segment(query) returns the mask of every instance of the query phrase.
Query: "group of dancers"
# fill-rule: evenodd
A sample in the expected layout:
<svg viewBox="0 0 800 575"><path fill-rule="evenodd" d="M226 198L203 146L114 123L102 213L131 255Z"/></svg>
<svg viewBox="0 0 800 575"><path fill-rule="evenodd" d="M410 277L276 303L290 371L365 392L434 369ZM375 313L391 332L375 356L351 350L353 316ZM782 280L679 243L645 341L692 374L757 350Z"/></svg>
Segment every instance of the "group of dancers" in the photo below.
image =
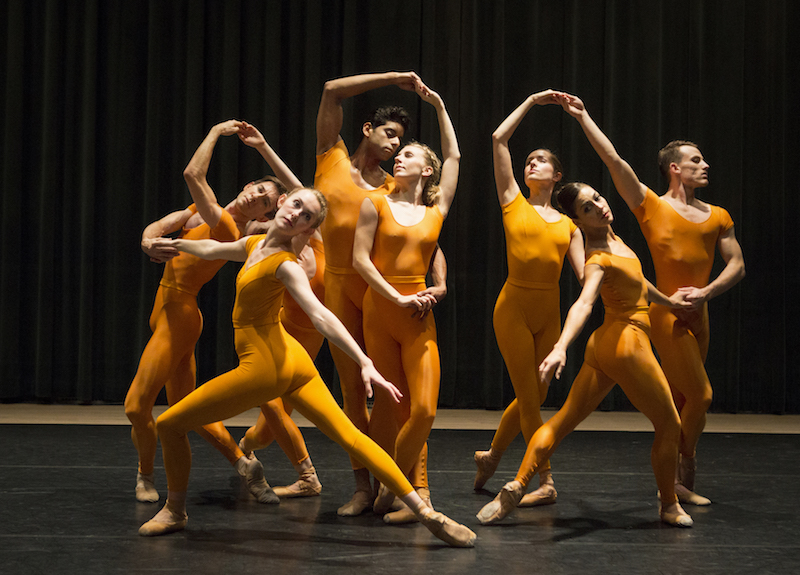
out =
<svg viewBox="0 0 800 575"><path fill-rule="evenodd" d="M144 536L181 531L187 523L186 500L191 462L188 431L195 430L228 458L259 503L276 503L282 498L320 495L322 486L290 411L296 409L349 453L354 473L355 493L337 512L350 517L371 509L391 524L418 521L450 546L473 547L476 533L433 509L427 477L427 441L436 412L441 375L432 309L446 293L446 263L437 240L457 190L460 156L456 133L442 98L411 71L342 77L325 83L317 118L317 167L313 189L304 186L253 125L233 119L213 127L183 172L194 203L149 225L142 235L142 250L165 267L150 320L152 333L124 403L139 458L135 495L142 502L158 502L153 473L157 441L161 440L168 489L166 505L138 530ZM659 153L659 164L670 185L660 198L640 181L575 96L550 90L531 95L505 119L492 136L495 180L506 234L508 277L494 308L494 330L517 396L503 416L489 450L476 452L475 490L481 489L495 471L505 449L521 430L528 448L517 475L476 515L482 525L497 522L519 506L555 503L557 494L548 460L560 441L594 410L616 383L652 422L656 431L651 455L663 522L687 528L693 521L680 504L707 505L710 501L694 492L695 450L713 394L703 365L708 348L708 301L744 277L744 261L727 211L698 200L694 191L708 184L708 166L695 143L674 141ZM613 216L605 199L587 183L563 183L564 171L552 151L537 148L526 158L524 174L528 198L515 180L509 145L510 137L534 105L558 105L576 119L611 174L616 188L639 221L655 263L657 287L644 278L638 258L612 230ZM238 367L196 388L194 348L203 326L195 295L228 260L244 262L237 276L233 320ZM400 107L379 107L361 127L362 139L351 155L341 137L344 100L390 84L414 92L437 112L442 158L421 142L400 143L409 125L409 114ZM222 208L205 176L218 138L233 134L260 153L276 175L247 184L233 201ZM584 363L561 410L544 425L539 412L552 376L560 377L568 349L583 327L599 294L605 306L605 322L589 339ZM277 441L299 474L296 483L272 490L253 451ZM342 389L343 410L338 406L312 364L324 338L328 338ZM566 256L583 288L561 331L558 283ZM220 421L260 405L259 419L237 444ZM154 422L152 410L160 389L165 388L170 407ZM727 265L709 282L716 248ZM395 157L391 176L380 164ZM537 473L540 487L525 493ZM661 358L660 365L652 352L650 336ZM365 400L375 394L371 414Z"/></svg>

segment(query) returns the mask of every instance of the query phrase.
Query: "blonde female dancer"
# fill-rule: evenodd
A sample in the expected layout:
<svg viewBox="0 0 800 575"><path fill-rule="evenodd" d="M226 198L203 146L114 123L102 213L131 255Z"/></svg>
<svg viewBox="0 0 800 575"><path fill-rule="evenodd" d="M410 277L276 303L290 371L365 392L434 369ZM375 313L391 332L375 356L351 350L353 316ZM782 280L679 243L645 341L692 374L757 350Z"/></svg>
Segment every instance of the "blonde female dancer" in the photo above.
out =
<svg viewBox="0 0 800 575"><path fill-rule="evenodd" d="M290 402L322 431L366 464L375 476L401 498L433 534L453 546L472 546L476 535L467 528L434 511L423 502L389 456L351 423L334 400L302 346L287 334L278 319L284 288L288 290L320 330L332 343L347 351L360 367L363 382L369 395L374 384L386 389L398 400L400 392L381 376L338 319L314 297L305 273L296 262L297 243L303 243L323 221L328 203L319 191L302 188L280 199L274 222L265 235L222 244L212 241L159 240L166 245L190 252L204 259L226 259L245 262L237 277L237 291L233 314L238 367L209 381L159 417L157 427L161 441L168 484L167 504L154 518L140 527L139 534L145 536L160 535L182 530L188 522L185 503L191 464L191 451L187 437L188 431L209 422L222 420L278 397Z"/></svg>

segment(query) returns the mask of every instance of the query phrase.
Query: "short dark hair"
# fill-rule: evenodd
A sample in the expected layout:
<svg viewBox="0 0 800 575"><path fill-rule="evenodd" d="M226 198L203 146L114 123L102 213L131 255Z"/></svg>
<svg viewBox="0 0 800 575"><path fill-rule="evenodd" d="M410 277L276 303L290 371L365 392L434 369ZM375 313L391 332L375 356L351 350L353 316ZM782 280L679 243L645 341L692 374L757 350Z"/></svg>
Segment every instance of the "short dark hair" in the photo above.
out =
<svg viewBox="0 0 800 575"><path fill-rule="evenodd" d="M561 187L555 195L557 207L569 217L574 220L577 219L577 213L574 205L578 195L583 188L587 186L587 184L580 182L569 182Z"/></svg>
<svg viewBox="0 0 800 575"><path fill-rule="evenodd" d="M395 122L399 124L403 127L404 132L408 131L410 127L411 121L409 114L405 109L399 106L383 106L372 111L366 121L370 123L374 129L389 122Z"/></svg>
<svg viewBox="0 0 800 575"><path fill-rule="evenodd" d="M676 163L680 161L682 157L681 146L691 146L699 149L699 145L687 140L673 140L661 149L658 154L658 163L661 173L665 178L669 179L669 167L672 163Z"/></svg>
<svg viewBox="0 0 800 575"><path fill-rule="evenodd" d="M277 190L279 196L285 194L289 191L284 183L276 177L271 175L268 175L254 181L253 184L256 184L269 182L274 184Z"/></svg>

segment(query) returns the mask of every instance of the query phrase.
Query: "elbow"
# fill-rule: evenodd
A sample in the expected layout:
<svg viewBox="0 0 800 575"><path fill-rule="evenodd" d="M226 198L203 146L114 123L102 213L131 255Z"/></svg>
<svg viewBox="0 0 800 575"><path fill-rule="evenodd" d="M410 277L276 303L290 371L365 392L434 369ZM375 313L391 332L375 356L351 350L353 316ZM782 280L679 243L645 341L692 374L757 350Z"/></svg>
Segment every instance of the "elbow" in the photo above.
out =
<svg viewBox="0 0 800 575"><path fill-rule="evenodd" d="M352 263L353 267L362 277L365 276L365 264L362 258L360 258L354 255Z"/></svg>
<svg viewBox="0 0 800 575"><path fill-rule="evenodd" d="M202 176L200 171L190 163L184 170L183 173L184 180L188 183L192 183L196 182L200 180Z"/></svg>
<svg viewBox="0 0 800 575"><path fill-rule="evenodd" d="M504 130L502 133L499 128L492 133L492 141L493 145L503 144L506 140Z"/></svg>

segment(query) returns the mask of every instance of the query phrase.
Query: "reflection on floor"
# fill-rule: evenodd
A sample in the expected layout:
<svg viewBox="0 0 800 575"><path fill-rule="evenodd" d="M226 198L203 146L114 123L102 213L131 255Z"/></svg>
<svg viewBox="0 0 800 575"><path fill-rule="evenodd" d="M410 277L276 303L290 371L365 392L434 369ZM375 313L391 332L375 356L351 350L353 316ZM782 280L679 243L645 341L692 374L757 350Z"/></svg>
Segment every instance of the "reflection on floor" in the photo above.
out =
<svg viewBox="0 0 800 575"><path fill-rule="evenodd" d="M2 574L53 573L255 573L266 574L403 573L471 574L592 573L747 573L800 573L800 526L796 509L800 496L800 443L796 435L708 433L700 443L698 491L715 501L709 508L686 507L696 522L692 529L669 528L658 521L656 490L649 464L651 432L578 431L567 437L552 460L559 497L555 506L519 510L497 526L481 527L473 516L515 472L525 448L519 437L506 454L485 492L472 492L473 450L488 448L492 433L487 430L434 430L430 442L430 481L434 506L474 529L479 538L474 550L448 549L419 525L387 526L371 512L355 518L338 518L336 508L351 497L352 479L347 455L315 429L303 429L324 489L320 497L282 501L280 505L260 505L243 492L231 466L213 449L192 433L194 460L188 503L189 521L186 531L152 540L136 536L137 528L161 507L135 502L133 495L136 457L126 425L0 425L0 562ZM290 484L297 476L276 445L259 453L271 484ZM163 497L166 492L163 468L156 467L156 480ZM245 428L230 429L237 440Z"/></svg>

